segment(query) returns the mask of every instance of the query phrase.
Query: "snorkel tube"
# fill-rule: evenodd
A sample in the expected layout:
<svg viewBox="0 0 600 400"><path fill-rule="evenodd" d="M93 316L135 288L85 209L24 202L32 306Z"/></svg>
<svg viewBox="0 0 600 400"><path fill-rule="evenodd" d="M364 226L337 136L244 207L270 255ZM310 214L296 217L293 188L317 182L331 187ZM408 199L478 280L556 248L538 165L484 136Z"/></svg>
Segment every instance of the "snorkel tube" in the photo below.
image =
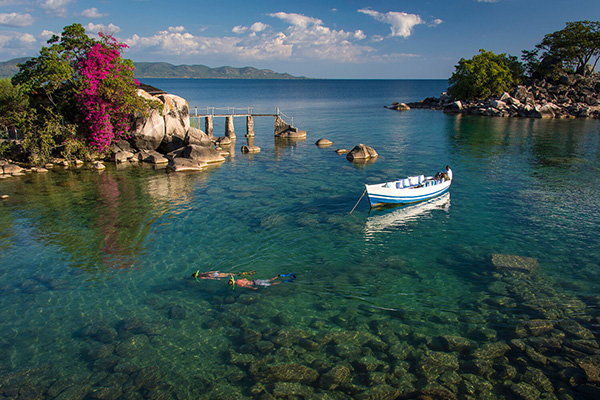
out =
<svg viewBox="0 0 600 400"><path fill-rule="evenodd" d="M197 270L192 276L199 282L198 278L199 272L199 270Z"/></svg>
<svg viewBox="0 0 600 400"><path fill-rule="evenodd" d="M233 275L230 278L229 282L228 282L232 287L232 289L235 289L235 279Z"/></svg>

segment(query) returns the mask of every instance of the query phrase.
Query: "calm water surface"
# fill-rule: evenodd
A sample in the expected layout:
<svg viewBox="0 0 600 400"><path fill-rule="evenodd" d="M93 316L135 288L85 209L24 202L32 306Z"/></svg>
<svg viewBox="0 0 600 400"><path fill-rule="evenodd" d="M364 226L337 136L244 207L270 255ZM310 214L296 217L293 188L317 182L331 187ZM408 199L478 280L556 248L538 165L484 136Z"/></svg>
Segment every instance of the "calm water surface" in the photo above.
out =
<svg viewBox="0 0 600 400"><path fill-rule="evenodd" d="M274 141L272 118L255 118L255 144L263 150L256 155L241 154L246 121L235 119L238 140L226 162L201 173L173 173L147 166L112 166L101 173L85 169L61 170L0 181L0 193L11 196L0 203L0 395L9 398L185 399L316 398L323 399L392 398L598 398L600 366L599 334L600 244L600 122L592 120L542 120L462 117L429 110L393 111L383 108L395 101L416 101L445 91L446 81L274 81L146 80L150 84L186 98L193 114L209 107L245 107L272 112L278 107L309 135L305 141ZM441 170L450 163L456 176L448 195L416 206L371 211L365 198L350 215L366 184ZM252 279L267 279L282 273L296 273L298 279L258 290L229 287L226 280L194 280L190 275L196 271L255 272ZM374 147L380 156L372 163L355 165L333 151L360 143ZM335 142L330 148L317 148L315 141L323 137ZM215 135L223 135L224 122L215 118Z"/></svg>

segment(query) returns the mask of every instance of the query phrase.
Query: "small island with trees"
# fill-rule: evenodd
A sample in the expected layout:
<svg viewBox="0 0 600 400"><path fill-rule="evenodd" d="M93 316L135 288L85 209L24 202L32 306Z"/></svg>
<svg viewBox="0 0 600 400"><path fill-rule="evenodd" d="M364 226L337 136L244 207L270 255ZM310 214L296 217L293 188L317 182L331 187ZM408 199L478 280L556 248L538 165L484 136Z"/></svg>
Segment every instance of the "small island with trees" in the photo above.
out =
<svg viewBox="0 0 600 400"><path fill-rule="evenodd" d="M568 118L585 117L600 118L600 78L594 71L600 57L600 22L584 21L568 22L564 29L546 35L534 50L523 50L522 55L523 62L519 62L517 57L504 54L497 54L483 49L470 59L461 59L455 67L455 71L449 81L449 90L438 98L432 97L414 103L395 103L387 108L403 111L412 108L426 108L444 110L445 112L487 116L545 118Z"/></svg>

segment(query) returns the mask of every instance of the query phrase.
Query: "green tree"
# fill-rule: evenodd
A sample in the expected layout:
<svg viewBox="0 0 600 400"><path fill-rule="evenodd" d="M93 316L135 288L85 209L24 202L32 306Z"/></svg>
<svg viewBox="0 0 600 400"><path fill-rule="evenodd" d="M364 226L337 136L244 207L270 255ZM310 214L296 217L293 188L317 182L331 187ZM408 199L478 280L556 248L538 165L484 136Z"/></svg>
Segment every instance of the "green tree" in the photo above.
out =
<svg viewBox="0 0 600 400"><path fill-rule="evenodd" d="M527 71L531 76L556 77L563 72L584 74L586 65L592 63L594 69L600 58L600 21L577 21L567 23L564 29L546 35L540 43L536 45L534 50L526 50L522 52L522 58L525 62Z"/></svg>
<svg viewBox="0 0 600 400"><path fill-rule="evenodd" d="M475 55L472 59L464 59L463 57L455 67L455 71L449 81L450 86L448 92L452 97L459 100L476 99L482 99L501 94L520 82L523 74L523 67L516 57L512 56L508 56L504 53L497 55L492 52L480 49L479 54Z"/></svg>
<svg viewBox="0 0 600 400"><path fill-rule="evenodd" d="M28 98L21 87L13 85L9 78L0 79L0 127L2 130L15 129L23 129L22 121L26 118L29 108L29 103Z"/></svg>
<svg viewBox="0 0 600 400"><path fill-rule="evenodd" d="M73 99L79 83L75 68L79 59L83 56L89 47L95 42L85 34L85 29L79 24L74 24L64 28L60 38L54 34L48 41L49 46L41 48L39 56L31 59L22 64L18 64L20 71L12 77L13 83L23 86L24 91L32 98L32 106L42 109L49 106L64 116L68 115L74 106Z"/></svg>

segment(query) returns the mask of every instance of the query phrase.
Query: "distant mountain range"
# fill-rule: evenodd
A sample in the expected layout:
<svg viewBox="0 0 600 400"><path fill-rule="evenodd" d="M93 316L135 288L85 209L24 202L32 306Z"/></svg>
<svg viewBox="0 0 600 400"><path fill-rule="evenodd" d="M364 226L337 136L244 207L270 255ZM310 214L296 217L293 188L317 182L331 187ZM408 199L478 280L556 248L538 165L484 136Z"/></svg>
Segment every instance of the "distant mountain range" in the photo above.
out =
<svg viewBox="0 0 600 400"><path fill-rule="evenodd" d="M31 58L25 57L23 58L18 58L9 60L4 62L0 62L0 78L10 78L19 71L17 64L25 62Z"/></svg>
<svg viewBox="0 0 600 400"><path fill-rule="evenodd" d="M153 78L212 79L307 79L304 77L298 77L285 73L278 73L271 70L263 69L262 70L251 67L236 68L227 66L213 68L203 65L174 65L163 62L139 62L134 64L136 68L135 75L136 79ZM0 78L4 78L11 77L20 70L16 65L26 61L30 58L17 58L0 63Z"/></svg>
<svg viewBox="0 0 600 400"><path fill-rule="evenodd" d="M307 79L304 77L298 77L285 73L279 73L266 69L258 69L251 67L236 68L227 66L213 68L203 65L174 65L162 62L139 62L134 64L136 68L135 77L139 79L146 78L183 78L206 79Z"/></svg>

